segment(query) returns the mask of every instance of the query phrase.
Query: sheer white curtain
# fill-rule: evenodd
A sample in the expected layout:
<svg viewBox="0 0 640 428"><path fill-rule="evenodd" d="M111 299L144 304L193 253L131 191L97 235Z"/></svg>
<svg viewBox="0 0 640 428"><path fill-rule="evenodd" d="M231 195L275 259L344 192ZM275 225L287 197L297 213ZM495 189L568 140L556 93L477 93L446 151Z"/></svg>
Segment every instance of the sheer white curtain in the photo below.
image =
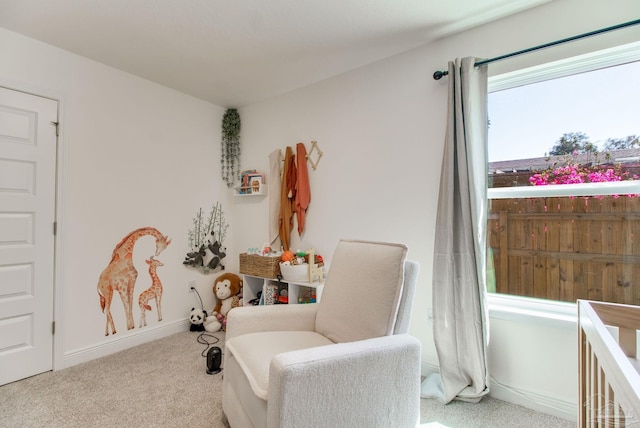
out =
<svg viewBox="0 0 640 428"><path fill-rule="evenodd" d="M487 67L474 68L475 58L464 58L448 64L449 95L448 100L448 117L438 205L433 268L433 318L434 338L441 372L428 377L422 384L422 397L436 398L445 403L455 399L478 402L489 390L489 376L487 366L488 318L486 308L486 258L487 126Z"/></svg>

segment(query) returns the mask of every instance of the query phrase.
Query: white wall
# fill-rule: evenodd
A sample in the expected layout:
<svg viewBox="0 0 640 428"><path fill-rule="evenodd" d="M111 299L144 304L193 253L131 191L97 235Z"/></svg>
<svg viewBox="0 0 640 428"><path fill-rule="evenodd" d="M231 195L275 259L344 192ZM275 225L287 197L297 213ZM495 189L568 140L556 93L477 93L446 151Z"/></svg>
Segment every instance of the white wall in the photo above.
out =
<svg viewBox="0 0 640 428"><path fill-rule="evenodd" d="M187 234L196 211L221 200L230 219L228 270L237 271L237 253L267 241L268 198L232 198L219 179L219 126L223 109L0 28L0 84L62 99L60 227L56 281L56 319L62 326L62 338L57 337L57 369L186 327L183 319L197 300L186 292L188 280L195 279L208 308L214 303L210 288L213 279L181 266L187 247ZM431 306L431 267L434 223L444 131L447 80L432 81L432 72L444 69L449 59L471 55L490 57L633 19L640 15L640 4L635 0L557 0L537 9L452 37L242 110L242 167L268 171L268 154L289 145L317 140L324 153L317 170L310 172L312 195L305 234L299 239L294 231L293 248L314 247L329 259L340 237L400 241L409 244L411 258L421 262L420 289L416 297L411 332L422 340L425 372L438 363L425 311ZM567 325L492 318L490 361L493 395L571 418L576 402L575 330ZM120 301L114 303L114 318L119 331L116 336L104 337L105 318L99 307L96 285L116 243L129 231L142 226L155 226L174 240L160 258L166 265L158 269L165 287L162 323L149 316L149 327L126 332ZM633 28L491 65L490 75L640 39L639 29ZM140 273L138 289L146 288L147 265L134 255ZM151 253L150 238L138 243L139 257Z"/></svg>
<svg viewBox="0 0 640 428"><path fill-rule="evenodd" d="M228 192L220 183L219 157L220 123L224 109L84 58L0 28L0 84L61 99L62 129L60 161L58 258L56 280L56 319L58 326L56 367L60 368L112 352L160 336L188 328L185 320L191 307L198 304L195 294L188 292L188 280L195 280L208 310L213 306L212 275L205 276L182 265L187 248L187 232L198 209L202 207L207 211L216 200L229 210ZM139 239L134 251L134 262L139 273L136 285L134 313L136 328L127 332L123 306L118 295L113 297L112 310L118 334L105 337L105 316L101 311L96 287L100 273L108 264L115 245L131 230L150 225L172 238L172 242L158 258L165 264L156 270L163 283L163 320L159 322L154 303L152 312L147 314L148 327L138 328L139 310L137 304L137 295L151 284L145 260L155 250L153 237Z"/></svg>
<svg viewBox="0 0 640 428"><path fill-rule="evenodd" d="M433 240L445 120L447 80L434 81L431 76L434 71L446 69L447 60L466 56L491 57L627 21L640 15L640 3L633 0L565 0L553 2L513 17L469 31L241 110L243 125L243 167L269 171L268 155L274 150L316 140L324 155L316 171L310 170L312 200L308 211L307 228L301 238L293 231L293 249L314 247L329 260L339 238L358 238L406 242L410 249L410 257L421 262L421 274L411 330L423 343L423 366L425 373L438 364L431 329L427 322L426 311L431 305L431 269ZM574 418L577 398L576 331L572 325L492 318L490 360L494 396L568 418ZM633 28L491 65L490 75L638 40L640 30ZM267 239L268 199L238 198L234 202L234 221L247 226L236 229L235 245L240 250L261 245Z"/></svg>

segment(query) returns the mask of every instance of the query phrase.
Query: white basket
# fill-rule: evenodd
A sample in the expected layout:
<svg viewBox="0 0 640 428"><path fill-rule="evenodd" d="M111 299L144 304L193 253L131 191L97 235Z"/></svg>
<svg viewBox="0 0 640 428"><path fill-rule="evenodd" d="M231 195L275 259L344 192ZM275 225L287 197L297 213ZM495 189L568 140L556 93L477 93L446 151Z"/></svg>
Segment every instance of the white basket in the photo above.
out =
<svg viewBox="0 0 640 428"><path fill-rule="evenodd" d="M282 276L285 281L292 282L309 282L309 264L296 265L292 265L280 263L280 271ZM316 280L317 276L313 279Z"/></svg>

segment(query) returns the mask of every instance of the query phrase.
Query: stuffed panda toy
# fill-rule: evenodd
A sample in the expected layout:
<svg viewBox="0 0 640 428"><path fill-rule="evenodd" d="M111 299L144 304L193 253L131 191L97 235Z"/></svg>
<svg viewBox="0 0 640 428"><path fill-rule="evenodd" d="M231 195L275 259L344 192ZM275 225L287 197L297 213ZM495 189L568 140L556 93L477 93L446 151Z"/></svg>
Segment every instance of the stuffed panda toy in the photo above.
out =
<svg viewBox="0 0 640 428"><path fill-rule="evenodd" d="M202 309L192 308L189 318L191 323L190 327L190 331L205 331L204 324L207 317L207 312Z"/></svg>

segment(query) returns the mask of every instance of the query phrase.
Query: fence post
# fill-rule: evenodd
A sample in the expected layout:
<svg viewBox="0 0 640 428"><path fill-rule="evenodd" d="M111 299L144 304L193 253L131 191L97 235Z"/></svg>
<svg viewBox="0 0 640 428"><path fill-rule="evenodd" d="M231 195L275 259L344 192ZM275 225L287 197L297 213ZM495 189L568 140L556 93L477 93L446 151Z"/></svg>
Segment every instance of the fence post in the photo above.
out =
<svg viewBox="0 0 640 428"><path fill-rule="evenodd" d="M509 289L508 278L509 278L508 271L508 212L504 211L499 211L499 265L500 267L498 271L496 291L503 293L508 293Z"/></svg>

